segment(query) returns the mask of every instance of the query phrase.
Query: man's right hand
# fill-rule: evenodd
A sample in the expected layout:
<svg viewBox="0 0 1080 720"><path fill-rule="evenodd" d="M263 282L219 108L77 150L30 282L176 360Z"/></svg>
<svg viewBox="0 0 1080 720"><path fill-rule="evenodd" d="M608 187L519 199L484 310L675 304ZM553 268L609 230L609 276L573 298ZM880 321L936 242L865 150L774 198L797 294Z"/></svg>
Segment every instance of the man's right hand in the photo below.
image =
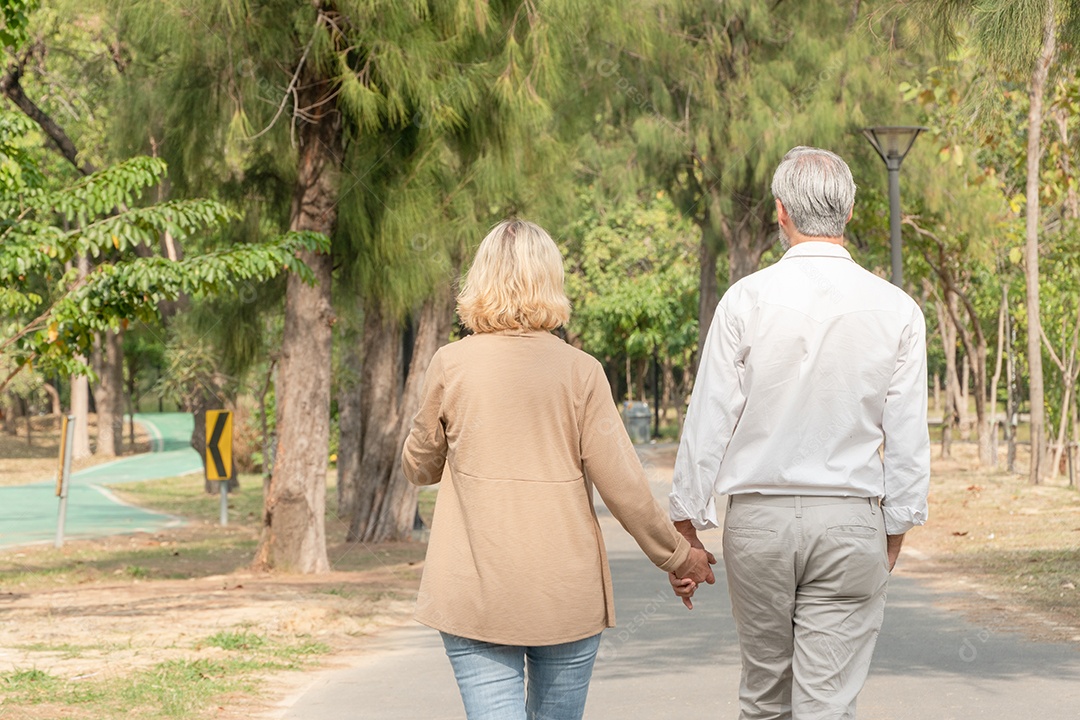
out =
<svg viewBox="0 0 1080 720"><path fill-rule="evenodd" d="M887 551L889 571L891 573L894 568L901 550L902 545L904 538L904 534L898 535L887 535Z"/></svg>

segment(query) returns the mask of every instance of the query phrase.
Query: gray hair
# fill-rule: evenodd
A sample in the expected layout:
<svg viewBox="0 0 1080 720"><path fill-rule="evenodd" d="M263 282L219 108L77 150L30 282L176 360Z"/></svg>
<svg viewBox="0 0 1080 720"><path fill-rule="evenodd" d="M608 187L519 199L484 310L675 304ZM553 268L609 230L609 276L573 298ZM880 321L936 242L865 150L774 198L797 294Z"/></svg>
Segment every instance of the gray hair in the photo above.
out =
<svg viewBox="0 0 1080 720"><path fill-rule="evenodd" d="M800 146L792 149L784 156L773 177L771 188L773 196L780 200L798 232L809 237L841 237L854 204L856 188L848 165L837 155L826 150L810 147Z"/></svg>

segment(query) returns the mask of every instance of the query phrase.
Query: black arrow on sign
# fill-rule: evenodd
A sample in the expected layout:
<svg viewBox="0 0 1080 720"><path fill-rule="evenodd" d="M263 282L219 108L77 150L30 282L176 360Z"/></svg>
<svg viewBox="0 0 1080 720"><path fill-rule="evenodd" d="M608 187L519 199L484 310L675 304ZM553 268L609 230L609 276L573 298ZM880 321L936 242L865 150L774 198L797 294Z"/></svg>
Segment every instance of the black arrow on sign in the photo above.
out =
<svg viewBox="0 0 1080 720"><path fill-rule="evenodd" d="M217 415L208 448L216 469L218 477L224 479L227 475L219 444L225 428L228 414L223 412Z"/></svg>

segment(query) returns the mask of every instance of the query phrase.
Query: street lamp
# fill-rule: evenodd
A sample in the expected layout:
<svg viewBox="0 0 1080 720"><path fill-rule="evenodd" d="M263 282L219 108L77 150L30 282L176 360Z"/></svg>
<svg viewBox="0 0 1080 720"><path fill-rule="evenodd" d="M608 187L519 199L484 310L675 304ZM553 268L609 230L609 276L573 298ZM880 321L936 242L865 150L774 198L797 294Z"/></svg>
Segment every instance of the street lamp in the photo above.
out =
<svg viewBox="0 0 1080 720"><path fill-rule="evenodd" d="M910 150L918 135L927 128L920 126L882 126L862 129L862 132L885 163L888 173L890 216L890 241L892 282L899 287L903 287L902 269L901 220L899 184L899 173L902 162Z"/></svg>

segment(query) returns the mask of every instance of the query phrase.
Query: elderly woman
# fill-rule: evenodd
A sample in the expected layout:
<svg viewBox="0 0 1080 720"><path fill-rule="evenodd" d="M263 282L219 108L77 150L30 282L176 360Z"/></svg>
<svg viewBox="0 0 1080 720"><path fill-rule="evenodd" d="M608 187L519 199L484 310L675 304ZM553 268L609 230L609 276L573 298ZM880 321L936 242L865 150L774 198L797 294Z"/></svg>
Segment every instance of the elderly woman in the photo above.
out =
<svg viewBox="0 0 1080 720"><path fill-rule="evenodd" d="M647 479L621 422L601 363L550 333L569 319L561 253L544 229L523 220L502 221L483 239L458 299L459 318L475 334L438 350L428 369L421 404L403 451L403 470L411 482L423 485L441 482L416 612L417 620L441 632L469 719L581 718L602 629L615 626L612 587L603 539L593 505L593 489L656 566L693 584L714 581L705 551L693 547L675 530L650 493Z"/></svg>

